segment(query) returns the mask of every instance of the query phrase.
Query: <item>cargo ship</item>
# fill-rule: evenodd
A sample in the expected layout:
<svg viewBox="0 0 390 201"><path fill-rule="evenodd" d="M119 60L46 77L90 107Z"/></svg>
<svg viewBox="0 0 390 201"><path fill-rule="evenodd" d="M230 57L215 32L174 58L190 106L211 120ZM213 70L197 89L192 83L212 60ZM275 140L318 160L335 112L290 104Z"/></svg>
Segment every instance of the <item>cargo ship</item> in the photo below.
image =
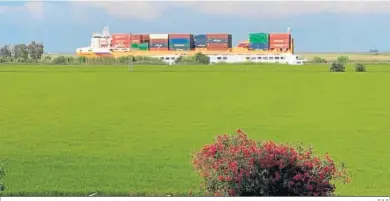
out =
<svg viewBox="0 0 390 201"><path fill-rule="evenodd" d="M232 35L224 33L220 34L216 33L200 34L136 34L132 33L110 34L108 27L105 27L102 33L93 33L90 46L76 49L76 54L80 56L91 57L119 57L132 55L133 56L143 56L156 57L172 65L179 56L190 56L200 52L210 57L211 64L220 62L231 63L249 62L274 63L283 63L295 65L303 64L306 61L294 54L294 40L289 29L284 33L249 33L247 41L240 42L235 48L232 44Z"/></svg>

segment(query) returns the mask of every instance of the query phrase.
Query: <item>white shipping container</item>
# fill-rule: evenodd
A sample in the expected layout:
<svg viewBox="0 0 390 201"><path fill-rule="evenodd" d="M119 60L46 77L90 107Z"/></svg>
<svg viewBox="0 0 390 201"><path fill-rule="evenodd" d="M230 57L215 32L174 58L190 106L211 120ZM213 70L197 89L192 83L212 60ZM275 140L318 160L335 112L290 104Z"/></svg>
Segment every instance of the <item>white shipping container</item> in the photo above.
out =
<svg viewBox="0 0 390 201"><path fill-rule="evenodd" d="M167 34L150 34L149 37L151 39L168 39L169 35Z"/></svg>

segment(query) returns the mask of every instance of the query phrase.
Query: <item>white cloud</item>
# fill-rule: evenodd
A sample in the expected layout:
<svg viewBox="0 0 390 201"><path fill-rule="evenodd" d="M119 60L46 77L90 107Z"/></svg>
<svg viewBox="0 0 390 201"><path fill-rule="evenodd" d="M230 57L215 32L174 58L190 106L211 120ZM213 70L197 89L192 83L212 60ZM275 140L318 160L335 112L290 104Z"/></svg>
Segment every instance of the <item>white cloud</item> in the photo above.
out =
<svg viewBox="0 0 390 201"><path fill-rule="evenodd" d="M43 2L35 1L33 2L27 2L24 6L32 15L34 18L41 19L43 18L43 14L44 8Z"/></svg>
<svg viewBox="0 0 390 201"><path fill-rule="evenodd" d="M83 5L81 4L87 5L91 7L95 7L102 8L106 13L110 15L118 18L131 19L154 19L160 17L166 9L170 8L175 5L168 2L159 2L137 1L107 1L85 2L78 2L73 2L78 5Z"/></svg>
<svg viewBox="0 0 390 201"><path fill-rule="evenodd" d="M15 12L22 11L23 9L23 7L21 6L14 7L8 6L1 6L0 4L0 13L4 13Z"/></svg>
<svg viewBox="0 0 390 201"><path fill-rule="evenodd" d="M211 1L209 2L180 2L183 4L187 4L187 6L193 7L204 13L213 14L220 14L233 16L260 17L268 17L273 18L293 16L298 14L319 13L323 12L338 13L390 13L390 1L374 2L376 1L256 1L238 2L234 1L224 2Z"/></svg>
<svg viewBox="0 0 390 201"><path fill-rule="evenodd" d="M96 2L89 2L91 6L96 6L105 9L107 13L115 17L131 19L153 19L162 16L165 11L174 7L183 7L195 10L204 13L211 14L248 17L271 18L275 18L292 16L302 14L325 12L338 13L390 13L390 1L383 1L379 2L371 1L245 1L174 1L176 2L167 1L162 4L159 4L163 2L147 1L129 1L125 2L121 1L109 1L103 2L100 1Z"/></svg>
<svg viewBox="0 0 390 201"><path fill-rule="evenodd" d="M172 9L179 7L183 9L191 9L200 12L200 13L231 16L237 16L251 18L255 17L256 19L273 18L288 17L296 15L312 13L328 12L333 13L390 13L390 1L271 1L206 1L204 0L196 1L125 1L127 0L119 1L99 0L93 1L77 1L68 2L77 7L64 13L73 13L78 16L85 16L81 19L87 20L89 11L95 8L101 9L109 15L117 18L128 19L144 19L142 20L156 19L162 17ZM45 2L39 1L26 1L25 5L17 6L0 6L0 13L19 13L25 11L31 13L32 17L39 19L43 19L44 7ZM58 9L63 9L59 6L47 6L53 12Z"/></svg>
<svg viewBox="0 0 390 201"><path fill-rule="evenodd" d="M29 1L31 2L27 2L23 5L13 6L0 6L0 13L6 13L4 14L11 13L20 13L29 12L33 18L42 19L43 17L43 2L33 2Z"/></svg>

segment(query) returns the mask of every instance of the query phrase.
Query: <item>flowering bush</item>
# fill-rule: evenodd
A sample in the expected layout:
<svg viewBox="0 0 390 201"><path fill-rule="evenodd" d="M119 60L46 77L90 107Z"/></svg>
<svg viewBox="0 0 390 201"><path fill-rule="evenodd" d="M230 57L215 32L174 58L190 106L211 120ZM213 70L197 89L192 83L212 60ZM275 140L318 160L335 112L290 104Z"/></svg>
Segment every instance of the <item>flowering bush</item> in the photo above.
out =
<svg viewBox="0 0 390 201"><path fill-rule="evenodd" d="M300 146L296 147L286 144L276 144L271 141L261 142L250 140L242 130L238 130L236 135L231 136L226 134L218 137L214 144L207 145L199 152L194 155L193 162L194 167L204 179L204 187L207 192L217 196L329 196L333 194L335 190L335 185L329 182L334 179L340 179L344 182L349 183L349 176L343 166L337 167L332 159L326 154L324 158L314 157L311 149L304 149Z"/></svg>

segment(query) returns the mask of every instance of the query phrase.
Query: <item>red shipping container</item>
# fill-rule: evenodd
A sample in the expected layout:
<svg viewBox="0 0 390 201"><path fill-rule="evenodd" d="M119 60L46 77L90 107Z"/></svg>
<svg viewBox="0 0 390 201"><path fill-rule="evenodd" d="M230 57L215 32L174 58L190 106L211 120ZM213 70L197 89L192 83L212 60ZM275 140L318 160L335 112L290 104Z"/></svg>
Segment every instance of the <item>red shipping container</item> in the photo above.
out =
<svg viewBox="0 0 390 201"><path fill-rule="evenodd" d="M208 38L217 39L228 39L229 38L229 34L206 34L207 39Z"/></svg>
<svg viewBox="0 0 390 201"><path fill-rule="evenodd" d="M286 44L290 43L290 40L288 39L273 39L268 43L273 44Z"/></svg>
<svg viewBox="0 0 390 201"><path fill-rule="evenodd" d="M206 47L209 48L209 47L212 48L227 48L230 46L228 44L224 43L207 43Z"/></svg>
<svg viewBox="0 0 390 201"><path fill-rule="evenodd" d="M149 51L169 51L169 48L150 48Z"/></svg>
<svg viewBox="0 0 390 201"><path fill-rule="evenodd" d="M112 44L112 47L117 48L129 48L130 46L130 44L127 44L120 43L116 44Z"/></svg>
<svg viewBox="0 0 390 201"><path fill-rule="evenodd" d="M132 40L131 43L134 44L140 44L142 42L139 40Z"/></svg>
<svg viewBox="0 0 390 201"><path fill-rule="evenodd" d="M113 38L112 43L130 43L130 40L124 39L116 39L114 40Z"/></svg>
<svg viewBox="0 0 390 201"><path fill-rule="evenodd" d="M290 48L290 44L270 44L270 48L274 49L275 48L284 48L282 49Z"/></svg>
<svg viewBox="0 0 390 201"><path fill-rule="evenodd" d="M169 34L169 38L171 39L172 38L191 38L191 34Z"/></svg>
<svg viewBox="0 0 390 201"><path fill-rule="evenodd" d="M165 43L168 44L168 41L170 40L166 39L152 39L151 38L150 43L165 44Z"/></svg>
<svg viewBox="0 0 390 201"><path fill-rule="evenodd" d="M275 33L273 34L269 34L269 40L285 39L286 39L290 40L291 38L291 34L289 33Z"/></svg>
<svg viewBox="0 0 390 201"><path fill-rule="evenodd" d="M149 35L145 34L142 34L141 37L141 39L140 39L142 43L148 42L150 40Z"/></svg>
<svg viewBox="0 0 390 201"><path fill-rule="evenodd" d="M132 34L132 40L140 40L141 39L141 35L139 34Z"/></svg>
<svg viewBox="0 0 390 201"><path fill-rule="evenodd" d="M112 34L112 38L113 40L116 39L123 39L121 40L126 39L131 39L131 35L129 34Z"/></svg>

